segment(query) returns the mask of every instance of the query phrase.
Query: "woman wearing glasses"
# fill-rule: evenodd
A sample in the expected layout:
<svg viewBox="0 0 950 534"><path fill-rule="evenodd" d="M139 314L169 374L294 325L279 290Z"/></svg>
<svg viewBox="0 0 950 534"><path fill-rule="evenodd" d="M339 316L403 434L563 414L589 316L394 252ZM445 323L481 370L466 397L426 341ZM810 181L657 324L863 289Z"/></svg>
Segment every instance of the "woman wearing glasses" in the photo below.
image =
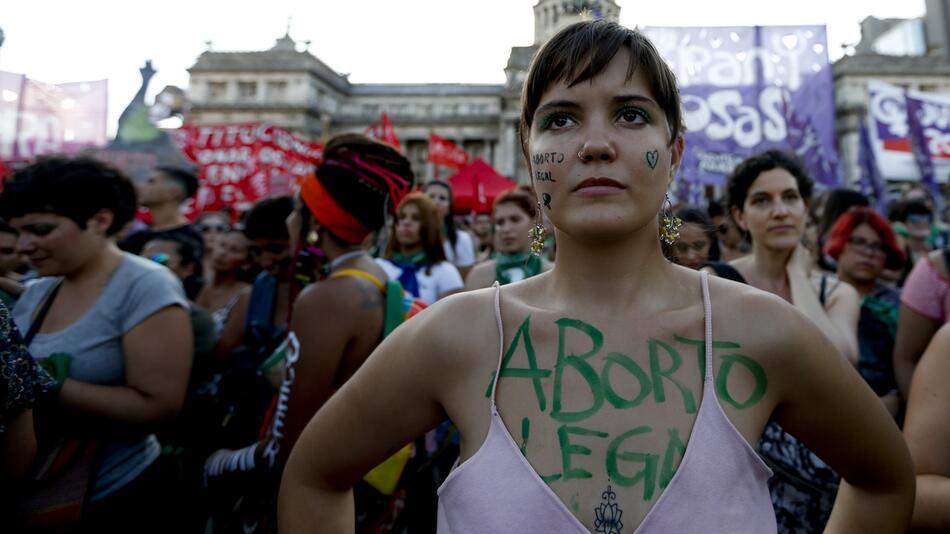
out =
<svg viewBox="0 0 950 534"><path fill-rule="evenodd" d="M888 222L871 207L854 207L840 216L830 229L824 252L836 261L838 278L854 287L862 297L858 330L859 352L857 366L859 372L885 404L891 414L896 417L900 405L892 362L897 328L898 313L900 306L900 292L879 281L884 270L899 270L903 265L905 257Z"/></svg>

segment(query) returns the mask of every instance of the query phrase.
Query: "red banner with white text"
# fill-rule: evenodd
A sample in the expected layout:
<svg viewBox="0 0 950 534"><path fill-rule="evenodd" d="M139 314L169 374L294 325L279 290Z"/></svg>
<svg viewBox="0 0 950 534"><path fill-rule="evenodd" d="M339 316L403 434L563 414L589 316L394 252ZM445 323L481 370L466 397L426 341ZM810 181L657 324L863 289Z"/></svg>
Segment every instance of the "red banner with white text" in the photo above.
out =
<svg viewBox="0 0 950 534"><path fill-rule="evenodd" d="M188 209L194 213L232 209L244 210L259 199L293 193L297 179L313 172L322 159L323 146L300 138L283 128L267 123L244 123L242 124L204 126L186 125L169 133L185 154L199 165L200 190Z"/></svg>

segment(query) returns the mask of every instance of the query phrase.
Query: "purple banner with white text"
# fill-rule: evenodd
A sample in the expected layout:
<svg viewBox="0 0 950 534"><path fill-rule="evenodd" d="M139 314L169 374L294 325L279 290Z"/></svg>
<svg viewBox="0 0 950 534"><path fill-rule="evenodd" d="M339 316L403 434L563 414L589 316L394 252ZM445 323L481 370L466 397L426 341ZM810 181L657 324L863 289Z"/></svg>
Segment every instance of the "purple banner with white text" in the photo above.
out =
<svg viewBox="0 0 950 534"><path fill-rule="evenodd" d="M871 142L882 175L889 180L922 181L921 163L925 163L920 153L914 154L907 109L907 99L912 98L918 110L919 125L926 143L930 161L928 165L932 166L931 177L937 183L946 183L950 174L950 95L915 92L880 81L873 80L868 82L869 100L868 110Z"/></svg>
<svg viewBox="0 0 950 534"><path fill-rule="evenodd" d="M680 87L686 127L686 152L680 174L680 180L713 185L724 185L727 177L742 159L769 148L778 148L796 152L814 179L825 187L833 187L841 182L835 135L835 119L832 72L828 61L825 28L821 26L757 26L753 27L648 27L643 30L650 38L676 74Z"/></svg>

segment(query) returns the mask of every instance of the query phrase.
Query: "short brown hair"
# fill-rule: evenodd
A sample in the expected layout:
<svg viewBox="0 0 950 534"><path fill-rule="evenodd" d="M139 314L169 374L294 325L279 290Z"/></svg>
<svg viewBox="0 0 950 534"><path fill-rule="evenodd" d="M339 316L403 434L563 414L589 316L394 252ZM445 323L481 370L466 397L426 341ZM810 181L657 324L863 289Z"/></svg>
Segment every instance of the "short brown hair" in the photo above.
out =
<svg viewBox="0 0 950 534"><path fill-rule="evenodd" d="M432 265L446 260L441 231L441 222L435 202L426 194L422 192L414 192L407 195L400 203L396 211L397 215L407 205L414 205L418 208L421 217L420 238L423 250L426 254L428 260ZM385 258L391 258L396 250L397 245L394 231L392 237L389 241L385 254ZM395 218L393 224L399 224Z"/></svg>
<svg viewBox="0 0 950 534"><path fill-rule="evenodd" d="M502 192L495 200L493 204L493 212L499 205L507 203L512 204L524 211L529 218L535 218L537 215L537 203L534 197L530 193L518 188Z"/></svg>
<svg viewBox="0 0 950 534"><path fill-rule="evenodd" d="M541 48L533 60L523 87L521 103L520 139L524 156L528 161L527 142L534 116L543 94L552 84L566 80L569 87L593 78L602 72L622 47L626 47L630 53L630 62L627 72L627 79L631 78L639 68L644 68L646 80L659 106L665 113L670 129L670 146L685 128L682 122L681 102L675 76L648 38L636 30L631 30L611 21L597 20L574 23L560 31Z"/></svg>

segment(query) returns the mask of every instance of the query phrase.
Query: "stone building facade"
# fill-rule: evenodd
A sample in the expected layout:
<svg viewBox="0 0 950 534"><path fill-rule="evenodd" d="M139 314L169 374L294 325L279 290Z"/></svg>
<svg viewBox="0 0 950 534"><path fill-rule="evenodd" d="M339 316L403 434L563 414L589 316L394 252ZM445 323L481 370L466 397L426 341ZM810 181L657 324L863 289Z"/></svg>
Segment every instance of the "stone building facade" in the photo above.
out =
<svg viewBox="0 0 950 534"><path fill-rule="evenodd" d="M420 180L431 179L435 170L426 162L429 132L434 132L466 149L471 158L481 157L501 173L520 181L527 181L527 170L523 163L518 138L521 87L530 61L540 44L562 28L581 19L583 12L618 21L620 8L614 0L539 0L535 6L535 37L532 45L513 47L505 70L505 84L354 84L285 34L270 50L251 52L204 51L190 69L189 95L192 105L189 121L195 124L213 124L265 121L284 127L312 141L347 132L362 132L386 112L392 121L398 137Z"/></svg>

